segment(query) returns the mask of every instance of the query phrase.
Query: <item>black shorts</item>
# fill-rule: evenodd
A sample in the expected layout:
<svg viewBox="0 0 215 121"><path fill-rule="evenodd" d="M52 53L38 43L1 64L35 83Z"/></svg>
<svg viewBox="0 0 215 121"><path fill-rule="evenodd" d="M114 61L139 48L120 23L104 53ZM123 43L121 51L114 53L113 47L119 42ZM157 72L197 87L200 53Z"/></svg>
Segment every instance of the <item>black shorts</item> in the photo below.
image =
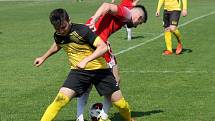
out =
<svg viewBox="0 0 215 121"><path fill-rule="evenodd" d="M93 84L97 90L100 95L100 96L105 95L110 95L114 92L118 90L119 90L119 88L118 84L115 79L111 71L111 69L107 69L91 70L82 70L72 69L69 74L62 87L66 87L71 89L75 91L77 95L75 96L78 97L82 95L82 94L86 92L91 84Z"/></svg>
<svg viewBox="0 0 215 121"><path fill-rule="evenodd" d="M164 10L163 17L164 27L166 28L170 26L171 25L179 26L178 25L179 19L180 17L181 11L175 11L177 10L173 11L170 11Z"/></svg>

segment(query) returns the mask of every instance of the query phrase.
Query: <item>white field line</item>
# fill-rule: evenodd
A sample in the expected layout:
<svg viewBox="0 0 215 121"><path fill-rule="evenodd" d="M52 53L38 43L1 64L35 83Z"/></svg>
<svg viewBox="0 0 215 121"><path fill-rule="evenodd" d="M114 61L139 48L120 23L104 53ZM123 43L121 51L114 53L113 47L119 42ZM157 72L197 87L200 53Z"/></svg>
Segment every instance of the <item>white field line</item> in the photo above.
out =
<svg viewBox="0 0 215 121"><path fill-rule="evenodd" d="M153 41L165 35L163 33L151 39L145 41L136 45L130 47L126 49L120 51L116 53L115 54L115 55L119 55L131 50L141 46L148 43ZM215 14L215 11L213 11L207 14L205 14L201 16L194 18L180 25L179 24L179 28L187 25L188 24L189 24L200 19L204 18L213 14Z"/></svg>
<svg viewBox="0 0 215 121"><path fill-rule="evenodd" d="M181 74L179 73L183 74L187 74L200 73L200 74L205 73L206 74L211 73L215 74L215 71L210 72L212 71L171 71L167 70L161 71L151 71L137 70L139 71L129 70L130 71L126 70L120 70L120 73L138 73L136 74L140 73L138 74L142 73L140 74L145 73L156 73L160 74L165 73L170 73Z"/></svg>

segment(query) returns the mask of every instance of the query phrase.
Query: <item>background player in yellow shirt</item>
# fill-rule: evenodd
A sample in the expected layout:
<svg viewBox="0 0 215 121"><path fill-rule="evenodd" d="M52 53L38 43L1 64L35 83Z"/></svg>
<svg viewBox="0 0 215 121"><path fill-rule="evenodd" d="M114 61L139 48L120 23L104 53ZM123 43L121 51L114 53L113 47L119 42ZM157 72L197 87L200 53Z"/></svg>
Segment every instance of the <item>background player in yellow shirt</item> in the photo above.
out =
<svg viewBox="0 0 215 121"><path fill-rule="evenodd" d="M160 16L160 10L163 4L164 4L163 23L164 21L164 31L166 46L166 48L168 49L164 50L163 55L171 55L173 53L172 46L171 33L173 33L176 37L178 41L178 44L176 49L176 53L177 55L181 53L182 51L182 47L181 36L180 32L177 27L179 22L180 14L182 14L182 16L187 16L187 0L159 0L157 8L156 15L157 17Z"/></svg>

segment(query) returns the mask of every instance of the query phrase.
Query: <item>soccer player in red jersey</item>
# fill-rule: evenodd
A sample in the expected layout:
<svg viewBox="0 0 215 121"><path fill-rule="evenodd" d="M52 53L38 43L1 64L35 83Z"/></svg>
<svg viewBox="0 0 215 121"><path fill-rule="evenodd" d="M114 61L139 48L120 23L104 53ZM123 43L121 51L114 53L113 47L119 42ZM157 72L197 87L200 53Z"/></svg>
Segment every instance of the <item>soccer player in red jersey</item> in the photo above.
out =
<svg viewBox="0 0 215 121"><path fill-rule="evenodd" d="M136 1L132 0L121 0L120 5L124 6L130 9L131 9L135 6L136 6L139 1L140 0L134 0Z"/></svg>
<svg viewBox="0 0 215 121"><path fill-rule="evenodd" d="M108 44L109 44L108 39L112 34L120 29L125 25L127 24L128 27L133 28L131 27L136 27L140 24L145 23L147 20L147 11L146 11L144 6L140 5L135 6L131 9L129 9L122 4L122 2L118 5L117 5L109 3L103 3L96 12L86 23L100 38ZM107 52L104 56L104 57L109 65L112 69L114 75L118 83L119 83L119 74L115 57L112 53L110 46L109 47L109 52ZM78 99L78 109L77 113L78 121L82 121L83 117L83 113L84 107L88 98L89 93L86 93L79 98ZM105 99L103 105L103 109L101 112L101 117L98 121L109 121L107 113L111 105L110 99Z"/></svg>

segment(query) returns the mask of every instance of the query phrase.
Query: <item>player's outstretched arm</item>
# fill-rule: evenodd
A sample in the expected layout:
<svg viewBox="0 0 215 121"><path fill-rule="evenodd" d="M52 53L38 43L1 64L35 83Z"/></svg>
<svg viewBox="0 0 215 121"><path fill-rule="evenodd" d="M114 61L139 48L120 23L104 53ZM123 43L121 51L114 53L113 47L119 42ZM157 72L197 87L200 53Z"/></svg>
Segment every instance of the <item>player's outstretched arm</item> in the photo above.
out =
<svg viewBox="0 0 215 121"><path fill-rule="evenodd" d="M109 3L103 3L97 10L95 14L94 13L94 18L98 18L97 19L101 16L106 14L107 13L113 13L111 14L117 13L118 7L117 9L117 5Z"/></svg>
<svg viewBox="0 0 215 121"><path fill-rule="evenodd" d="M89 25L88 23L89 28L93 30L95 28L95 24L96 22L99 18L100 17L103 15L107 14L108 13L114 14L117 13L118 10L117 5L109 3L103 3L97 10L93 16L92 15L92 20L91 20Z"/></svg>
<svg viewBox="0 0 215 121"><path fill-rule="evenodd" d="M88 62L89 62L97 58L102 56L108 51L108 47L106 43L101 39L99 38L101 37L97 37L97 39L94 43L94 45L96 48L94 52L90 55L85 58L78 64L77 63L77 68L82 69L84 69Z"/></svg>
<svg viewBox="0 0 215 121"><path fill-rule="evenodd" d="M136 6L138 4L139 0L135 0L132 4L134 6Z"/></svg>
<svg viewBox="0 0 215 121"><path fill-rule="evenodd" d="M49 57L60 50L62 48L59 46L54 42L47 52L42 56L39 57L35 59L34 64L34 66L38 67Z"/></svg>

